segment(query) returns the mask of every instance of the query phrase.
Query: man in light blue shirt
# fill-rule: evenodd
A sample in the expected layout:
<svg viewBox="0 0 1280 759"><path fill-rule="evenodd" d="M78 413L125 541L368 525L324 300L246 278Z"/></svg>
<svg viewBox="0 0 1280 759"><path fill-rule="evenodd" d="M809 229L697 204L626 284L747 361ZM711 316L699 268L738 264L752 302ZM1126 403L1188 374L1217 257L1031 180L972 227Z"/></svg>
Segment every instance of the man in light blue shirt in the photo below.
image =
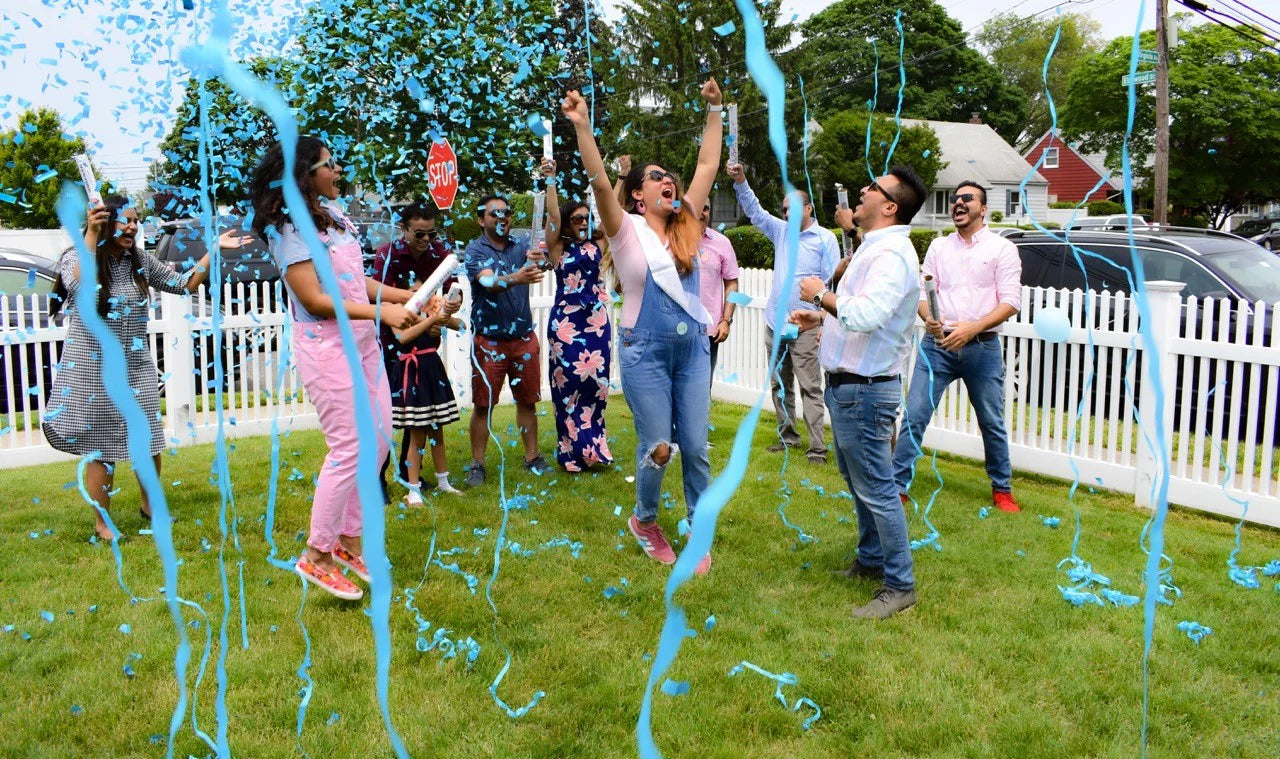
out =
<svg viewBox="0 0 1280 759"><path fill-rule="evenodd" d="M807 193L797 190L794 194L803 205L795 270L788 280L787 219L790 199L784 201L781 219L763 209L747 182L741 164L728 163L726 169L734 182L734 189L739 203L750 220L774 245L773 282L765 309L765 349L771 351L775 326L775 310L780 298L787 299L786 313L801 309L816 310L815 306L800 299L799 282L803 277L816 276L825 281L830 279L840 258L839 244L833 233L817 224L813 217L813 206ZM778 370L771 373L771 392L778 423L779 442L767 449L773 453L800 446L801 440L794 423L796 409L794 385L799 385L809 442L807 457L811 463L825 463L827 456L825 437L822 374L818 359L821 326L803 332L793 341L783 341Z"/></svg>

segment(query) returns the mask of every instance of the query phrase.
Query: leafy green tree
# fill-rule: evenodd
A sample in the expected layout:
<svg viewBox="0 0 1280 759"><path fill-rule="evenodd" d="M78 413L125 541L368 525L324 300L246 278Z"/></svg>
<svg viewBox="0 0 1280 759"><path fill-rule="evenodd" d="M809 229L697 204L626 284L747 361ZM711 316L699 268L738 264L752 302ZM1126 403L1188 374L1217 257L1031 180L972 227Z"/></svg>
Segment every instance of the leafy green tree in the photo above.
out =
<svg viewBox="0 0 1280 759"><path fill-rule="evenodd" d="M1020 17L1012 13L1001 13L984 22L974 40L988 55L1005 81L1023 93L1028 105L1016 145L1021 150L1025 150L1052 126L1052 118L1045 93L1044 64L1052 45L1053 53L1048 72L1048 90L1057 103L1066 98L1069 75L1079 62L1102 48L1099 21L1078 13L1067 13L1057 17Z"/></svg>
<svg viewBox="0 0 1280 759"><path fill-rule="evenodd" d="M1170 116L1169 198L1176 215L1202 215L1216 228L1246 205L1280 198L1280 86L1280 56L1224 27L1206 23L1182 33L1180 44L1170 52ZM1083 60L1070 76L1068 96L1059 111L1065 138L1079 140L1084 151L1108 153L1108 165L1119 167L1127 120L1128 88L1121 86L1121 77L1128 73L1132 37L1114 39L1104 50ZM1135 124L1130 142L1131 164L1137 177L1150 178L1148 163L1154 149L1154 89L1139 86L1136 95ZM1140 35L1141 48L1155 48L1154 32Z"/></svg>
<svg viewBox="0 0 1280 759"><path fill-rule="evenodd" d="M376 191L384 197L419 198L429 194L424 168L433 139L447 136L458 155L461 190L524 190L531 187L535 155L540 154L540 137L529 130L527 118L548 112L559 61L553 50L555 10L551 0L539 0L498 6L488 0L434 1L400 4L373 3L368 0L337 0L307 11L299 36L300 57L292 94L309 131L325 138L345 165L357 196Z"/></svg>
<svg viewBox="0 0 1280 759"><path fill-rule="evenodd" d="M882 114L871 114L871 152L866 151L868 112L850 109L836 114L822 122L822 132L815 138L811 153L811 165L815 188L822 188L821 204L824 217L836 207L836 197L832 188L835 183L843 184L849 190L852 202L856 202L858 189L867 184L872 176L879 176L885 172L886 163L907 165L917 171L927 188L933 185L939 171L947 165L941 159L939 142L934 132L927 125L903 126L900 134L893 118ZM896 134L899 138L890 159L889 151Z"/></svg>
<svg viewBox="0 0 1280 759"><path fill-rule="evenodd" d="M72 158L73 154L86 152L83 140L63 133L60 116L55 110L41 108L22 112L14 129L0 133L0 207L0 227L52 229L60 227L55 206L63 182L68 181L79 184L79 173Z"/></svg>
<svg viewBox="0 0 1280 759"><path fill-rule="evenodd" d="M740 149L756 190L766 203L781 199L781 181L769 146L766 101L748 74L741 16L733 0L686 0L674 4L665 0L631 0L622 6L621 62L608 82L616 91L609 96L614 125L622 123L620 143L601 145L608 154L632 153L636 162L655 160L689 180L695 166L706 109L698 93L703 80L715 76L725 96L725 102L738 104ZM793 26L779 21L783 14L779 3L760 6L766 47L787 74L790 57L782 53L793 33ZM799 169L802 110L797 96L788 111L792 166ZM716 29L726 30L725 23L733 21L733 31L721 35Z"/></svg>
<svg viewBox="0 0 1280 759"><path fill-rule="evenodd" d="M875 97L877 110L883 112L894 109L900 80L898 47L900 37L895 26L895 13L901 9L903 55L901 61L907 74L902 103L902 116L965 123L976 113L1009 142L1015 140L1025 124L1026 96L1005 80L997 69L976 50L968 46L962 26L934 0L907 0L888 4L871 0L838 0L801 24L804 41L799 45L797 66L807 85L810 102L817 104L819 119L833 113L865 107ZM879 77L875 77L876 50L879 54Z"/></svg>
<svg viewBox="0 0 1280 759"><path fill-rule="evenodd" d="M274 126L264 113L249 103L218 79L207 80L202 86L200 80L191 77L186 84L184 98L178 108L173 125L159 147L165 159L153 165L148 177L148 184L155 194L156 213L166 220L198 214L201 170L199 152L202 138L207 146L210 168L208 175L209 190L216 205L243 201L247 184L256 161L277 138ZM251 73L278 88L288 90L290 65L281 58L251 60L247 65ZM201 130L200 105L202 96L207 102L207 129Z"/></svg>

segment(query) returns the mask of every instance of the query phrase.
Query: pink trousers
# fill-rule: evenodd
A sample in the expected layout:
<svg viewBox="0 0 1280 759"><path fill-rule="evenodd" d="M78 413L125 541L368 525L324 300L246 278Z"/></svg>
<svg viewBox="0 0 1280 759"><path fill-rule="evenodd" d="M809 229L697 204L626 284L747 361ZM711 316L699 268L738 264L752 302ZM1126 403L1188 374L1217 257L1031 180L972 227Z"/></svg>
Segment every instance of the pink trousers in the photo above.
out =
<svg viewBox="0 0 1280 759"><path fill-rule="evenodd" d="M326 320L321 322L294 322L292 347L303 385L318 414L319 422L329 450L319 474L313 502L308 545L320 552L331 552L341 536L359 536L362 532L361 509L357 489L357 460L362 445L376 453L373 469L376 473L389 451L389 436L392 430L390 389L383 370L375 323L368 321L352 321L366 386L366 397L356 398L353 394L354 382L348 366L337 322ZM376 431L373 439L361 440L357 431L357 408L371 410Z"/></svg>

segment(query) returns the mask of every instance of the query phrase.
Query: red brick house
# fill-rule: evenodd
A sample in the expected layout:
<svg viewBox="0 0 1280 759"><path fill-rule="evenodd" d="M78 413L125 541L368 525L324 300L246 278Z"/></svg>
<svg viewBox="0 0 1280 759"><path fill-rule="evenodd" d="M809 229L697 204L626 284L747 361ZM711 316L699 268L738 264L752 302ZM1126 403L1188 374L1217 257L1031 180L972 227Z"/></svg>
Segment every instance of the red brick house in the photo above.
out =
<svg viewBox="0 0 1280 759"><path fill-rule="evenodd" d="M1037 140L1024 156L1028 164L1035 166L1044 153L1046 158L1036 171L1049 181L1049 202L1074 202L1104 200L1122 189L1122 185L1118 179L1110 178L1099 186L1099 181L1111 174L1102 164L1100 157L1083 154L1050 131ZM1097 185L1097 189L1090 192Z"/></svg>

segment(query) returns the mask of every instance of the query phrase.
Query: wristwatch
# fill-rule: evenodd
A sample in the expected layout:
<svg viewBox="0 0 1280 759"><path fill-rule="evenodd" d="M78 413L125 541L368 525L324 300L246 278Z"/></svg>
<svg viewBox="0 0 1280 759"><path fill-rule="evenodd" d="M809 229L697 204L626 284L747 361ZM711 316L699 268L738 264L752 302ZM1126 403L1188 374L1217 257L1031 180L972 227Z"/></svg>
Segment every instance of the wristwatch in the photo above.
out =
<svg viewBox="0 0 1280 759"><path fill-rule="evenodd" d="M812 298L812 302L814 306L820 309L822 308L822 303L824 296L830 291L824 288L823 290L818 293Z"/></svg>

